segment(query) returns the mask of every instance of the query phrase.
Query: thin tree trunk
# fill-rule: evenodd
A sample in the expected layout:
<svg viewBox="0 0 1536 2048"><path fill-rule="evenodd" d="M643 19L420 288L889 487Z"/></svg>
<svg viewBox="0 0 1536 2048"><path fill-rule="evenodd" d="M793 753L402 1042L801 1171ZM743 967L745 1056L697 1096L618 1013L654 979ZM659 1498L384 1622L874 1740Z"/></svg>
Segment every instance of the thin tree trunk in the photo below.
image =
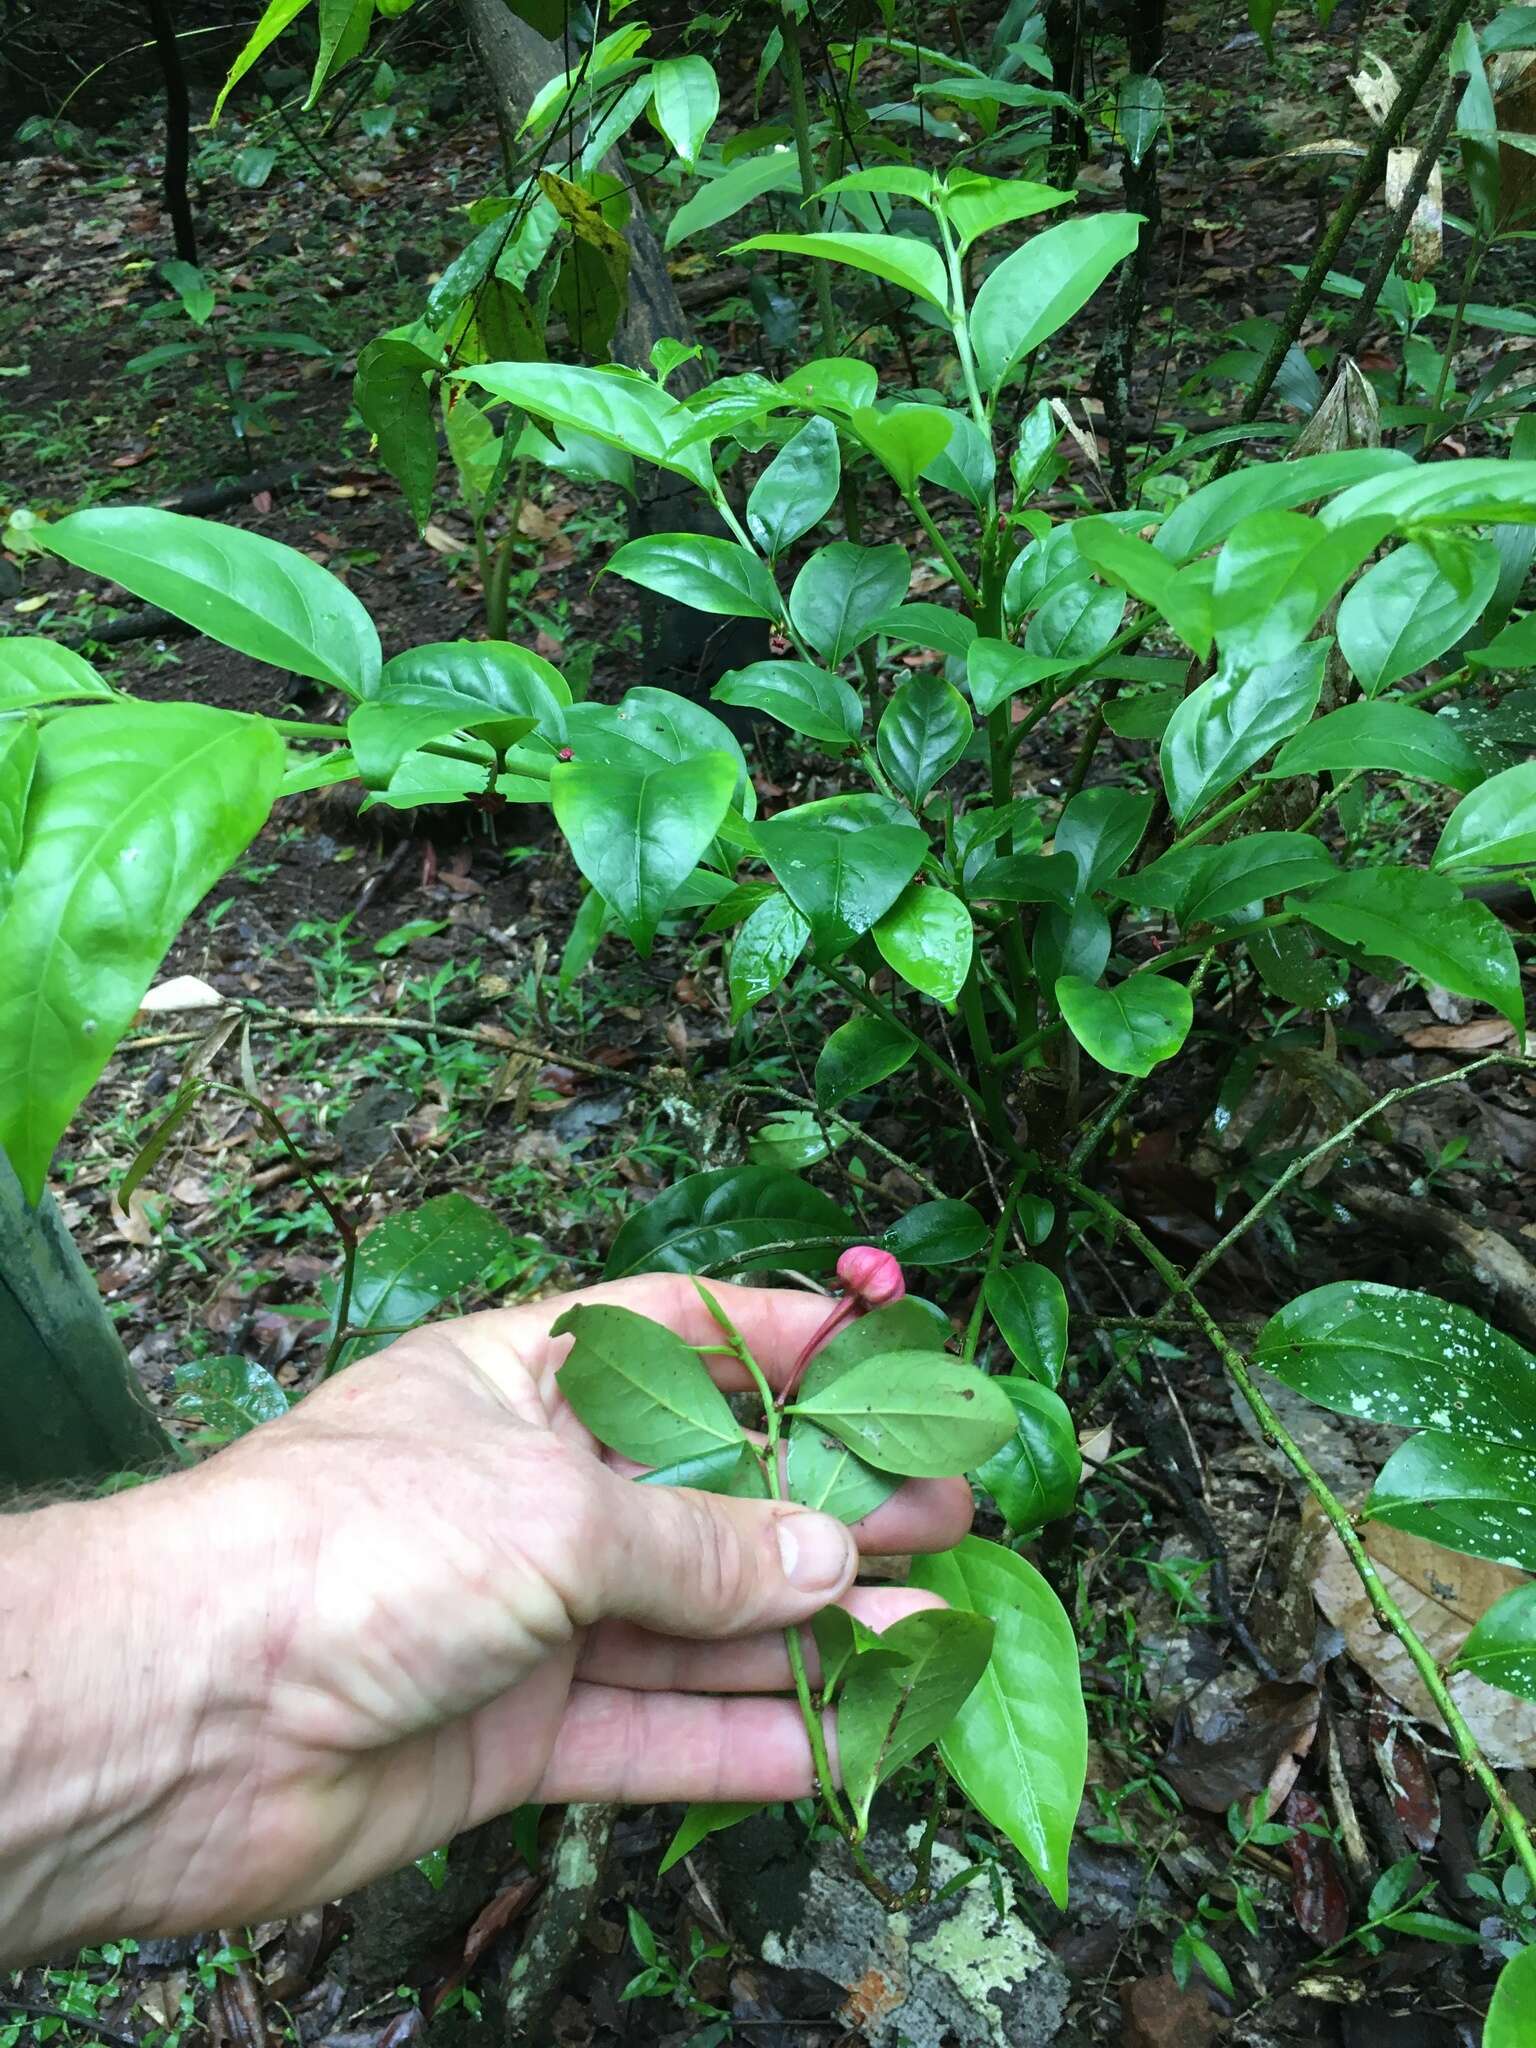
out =
<svg viewBox="0 0 1536 2048"><path fill-rule="evenodd" d="M198 262L198 247L188 188L190 110L187 84L169 0L145 0L165 86L165 150L163 180L164 205L172 223L177 258L195 266Z"/></svg>

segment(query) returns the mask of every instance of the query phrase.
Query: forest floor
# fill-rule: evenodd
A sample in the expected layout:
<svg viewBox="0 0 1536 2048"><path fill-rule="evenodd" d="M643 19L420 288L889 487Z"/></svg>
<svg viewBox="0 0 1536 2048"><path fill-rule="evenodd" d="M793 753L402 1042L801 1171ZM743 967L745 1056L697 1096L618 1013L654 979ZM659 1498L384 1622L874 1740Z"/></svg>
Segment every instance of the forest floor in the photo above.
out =
<svg viewBox="0 0 1536 2048"><path fill-rule="evenodd" d="M1536 1902L1480 1896L1479 1807L1381 1645L1349 1579L1238 1412L1214 1360L1178 1326L1137 1347L1131 1320L1156 1306L1139 1270L1112 1248L1089 1249L1093 1319L1077 1329L1069 1394L1092 1461L1074 1525L1056 1525L1038 1557L1081 1630L1094 1741L1070 1907L1063 1914L960 1812L945 1839L995 1864L1037 1946L1051 2020L1010 2040L1438 2048L1473 2042L1500 1940L1527 1927ZM825 1027L811 998L731 1038L719 942L668 932L649 961L610 940L587 975L562 988L558 958L579 898L576 876L542 814L389 814L324 792L287 805L189 925L166 968L273 1011L252 1039L261 1090L357 1225L452 1189L486 1203L517 1236L503 1300L591 1280L626 1210L680 1173L737 1159L764 1112L741 1082L800 1091ZM422 49L399 65L388 134L265 122L277 165L259 190L235 182L256 101L199 158L199 232L219 301L197 330L153 270L166 253L152 105L13 162L0 240L0 509L180 502L227 484L217 515L298 546L346 578L377 619L386 650L484 631L469 523L447 494L419 537L350 406L361 343L408 318L463 237L457 208L497 179L496 127L472 77ZM1258 1188L1265 1157L1323 1134L1387 1089L1447 1075L1394 1117L1384 1170L1361 1193L1349 1154L1211 1274L1212 1311L1242 1331L1305 1284L1346 1276L1434 1287L1481 1309L1476 1234L1536 1253L1531 1083L1458 1065L1505 1038L1458 1001L1367 980L1335 1026L1338 1059L1279 1041L1238 1090L1215 1060L1145 1094L1112 1153L1118 1201L1177 1260L1199 1257ZM240 1103L204 1113L121 1210L113 1193L174 1088L196 1016L146 1019L78 1117L58 1169L61 1201L151 1396L171 1411L178 1365L238 1352L301 1393L323 1350L319 1289L338 1261L331 1221L302 1176ZM1201 426L1233 410L1232 387L1200 376L1240 323L1280 308L1338 186L1338 158L1286 153L1366 128L1345 81L1363 48L1397 56L1407 24L1337 12L1326 35L1284 16L1272 65L1236 8L1175 11L1164 78L1174 118L1163 228L1130 409L1138 420ZM644 1813L620 1824L606 1894L549 2035L564 2045L721 2040L813 2044L888 2038L824 1971L764 1962L744 1931L729 1859L702 1852L658 1882L651 1873L676 1817ZM336 2048L402 2048L420 2012L378 1992L410 1983L439 2009L514 1936L529 1893L512 1858L454 1924L415 1928L364 1987L332 1959L335 1915L252 1937L269 1995L279 1974L297 2035ZM609 698L642 679L630 595L594 571L622 528L612 499L551 478L524 505L510 631ZM131 692L321 719L337 705L195 637L111 638L133 612L54 564L0 560L3 629L68 638ZM176 1943L59 1973L52 1993L139 2035L186 1994L215 2008L252 1963ZM1429 1905L1467 1930L1466 1946L1369 1932L1373 1886L1417 1855ZM1427 1629L1487 1603L1499 1568L1478 1564L1449 1586L1408 1538L1382 1536L1382 1556L1419 1595ZM1390 1443L1295 1403L1284 1412L1333 1483L1359 1494ZM624 1912L636 1905L671 1955L705 1936L690 1996L620 2002L638 1967ZM724 370L782 366L744 295L703 300L694 317ZM1482 1732L1535 1808L1536 1709L1488 1692ZM758 731L752 757L765 806L819 795L793 742ZM1167 1975L1174 1937L1195 1924L1231 1972L1232 1993ZM943 1154L930 1110L884 1110L868 1134L904 1157ZM842 1192L885 1208L915 1192L898 1168L854 1149ZM1045 724L1023 786L1059 792L1079 736L1066 718ZM1060 345L1053 384L1083 419L1094 325L1085 316ZM1411 1238L1371 1195L1407 1193L1463 1231L1461 1255L1444 1257L1444 1221ZM1227 1817L1264 1797L1293 1827L1284 1842L1234 1841ZM1403 801L1375 827L1403 847L1437 828L1434 804ZM1118 177L1101 148L1079 179L1088 204L1118 204ZM872 323L857 346L888 368L912 338ZM336 1031L289 1020L310 1012L395 1021L392 1031ZM1479 290L1507 307L1523 286L1513 261ZM945 1188L963 1196L976 1166L951 1145ZM134 368L149 352L190 342L196 352ZM1097 495L1093 461L1080 453L1074 483ZM706 278L711 258L690 256L679 281Z"/></svg>

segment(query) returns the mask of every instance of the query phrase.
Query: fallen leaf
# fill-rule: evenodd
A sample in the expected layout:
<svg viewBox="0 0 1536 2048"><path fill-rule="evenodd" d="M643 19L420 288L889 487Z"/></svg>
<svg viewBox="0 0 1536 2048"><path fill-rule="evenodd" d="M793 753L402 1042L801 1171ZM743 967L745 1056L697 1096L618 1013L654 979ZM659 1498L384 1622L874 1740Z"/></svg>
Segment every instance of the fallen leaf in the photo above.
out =
<svg viewBox="0 0 1536 2048"><path fill-rule="evenodd" d="M1293 1786L1302 1759L1313 1743L1320 1715L1319 1689L1306 1683L1262 1681L1252 1686L1245 1671L1220 1674L1181 1706L1161 1770L1186 1803L1219 1815L1236 1801L1245 1806L1262 1793L1267 1816L1278 1810Z"/></svg>
<svg viewBox="0 0 1536 2048"><path fill-rule="evenodd" d="M437 523L429 521L423 530L422 538L433 551L444 554L462 553L467 550L469 543L466 539Z"/></svg>
<svg viewBox="0 0 1536 2048"><path fill-rule="evenodd" d="M1316 1801L1303 1792L1293 1791L1285 1805L1285 1821L1295 1830L1288 1845L1292 1874L1292 1906L1298 1926L1321 1947L1329 1947L1343 1939L1349 1928L1350 1909L1342 1872L1331 1840L1306 1831L1310 1826L1326 1822L1323 1811Z"/></svg>
<svg viewBox="0 0 1536 2048"><path fill-rule="evenodd" d="M1395 1814L1411 1847L1423 1855L1433 1851L1439 1836L1441 1820L1440 1798L1427 1752L1415 1733L1379 1693L1373 1703L1369 1726L1371 1742Z"/></svg>
<svg viewBox="0 0 1536 2048"><path fill-rule="evenodd" d="M1404 1031L1400 1034L1404 1043L1417 1049L1438 1049L1472 1051L1496 1048L1511 1042L1515 1035L1514 1026L1503 1018L1482 1018L1454 1024L1438 1023Z"/></svg>
<svg viewBox="0 0 1536 2048"><path fill-rule="evenodd" d="M226 1007L231 1000L199 977L188 975L172 978L151 988L141 1000L137 1018L142 1019L158 1014L205 1010Z"/></svg>

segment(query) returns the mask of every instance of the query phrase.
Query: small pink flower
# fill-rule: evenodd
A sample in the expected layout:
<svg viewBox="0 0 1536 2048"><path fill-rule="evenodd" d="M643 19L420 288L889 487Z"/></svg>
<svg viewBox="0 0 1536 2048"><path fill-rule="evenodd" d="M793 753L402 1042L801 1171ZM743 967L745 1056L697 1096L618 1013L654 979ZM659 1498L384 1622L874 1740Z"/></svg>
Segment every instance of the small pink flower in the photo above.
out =
<svg viewBox="0 0 1536 2048"><path fill-rule="evenodd" d="M836 1270L849 1295L858 1297L866 1308L878 1308L902 1299L905 1293L905 1280L898 1260L887 1251L870 1245L850 1247L838 1260Z"/></svg>

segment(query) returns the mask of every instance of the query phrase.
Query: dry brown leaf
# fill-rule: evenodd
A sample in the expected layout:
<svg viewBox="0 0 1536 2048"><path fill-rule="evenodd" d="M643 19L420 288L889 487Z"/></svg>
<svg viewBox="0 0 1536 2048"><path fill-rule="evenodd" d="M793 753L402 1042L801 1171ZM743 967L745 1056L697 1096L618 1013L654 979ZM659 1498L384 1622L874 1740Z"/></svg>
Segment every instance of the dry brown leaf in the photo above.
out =
<svg viewBox="0 0 1536 2048"><path fill-rule="evenodd" d="M1417 1049L1440 1049L1470 1051L1496 1048L1512 1041L1515 1035L1514 1027L1508 1020L1496 1017L1475 1019L1459 1024L1438 1023L1404 1031L1401 1035L1404 1043Z"/></svg>
<svg viewBox="0 0 1536 2048"><path fill-rule="evenodd" d="M1391 69L1381 58L1370 52L1362 52L1362 69L1349 77L1348 83L1373 123L1380 126L1397 95L1398 83Z"/></svg>
<svg viewBox="0 0 1536 2048"><path fill-rule="evenodd" d="M172 978L149 989L140 1001L138 1016L142 1018L156 1014L216 1009L224 1007L231 1001L199 976L186 975Z"/></svg>
<svg viewBox="0 0 1536 2048"><path fill-rule="evenodd" d="M433 551L444 554L462 553L470 546L467 540L439 524L429 521L423 531L422 538Z"/></svg>

